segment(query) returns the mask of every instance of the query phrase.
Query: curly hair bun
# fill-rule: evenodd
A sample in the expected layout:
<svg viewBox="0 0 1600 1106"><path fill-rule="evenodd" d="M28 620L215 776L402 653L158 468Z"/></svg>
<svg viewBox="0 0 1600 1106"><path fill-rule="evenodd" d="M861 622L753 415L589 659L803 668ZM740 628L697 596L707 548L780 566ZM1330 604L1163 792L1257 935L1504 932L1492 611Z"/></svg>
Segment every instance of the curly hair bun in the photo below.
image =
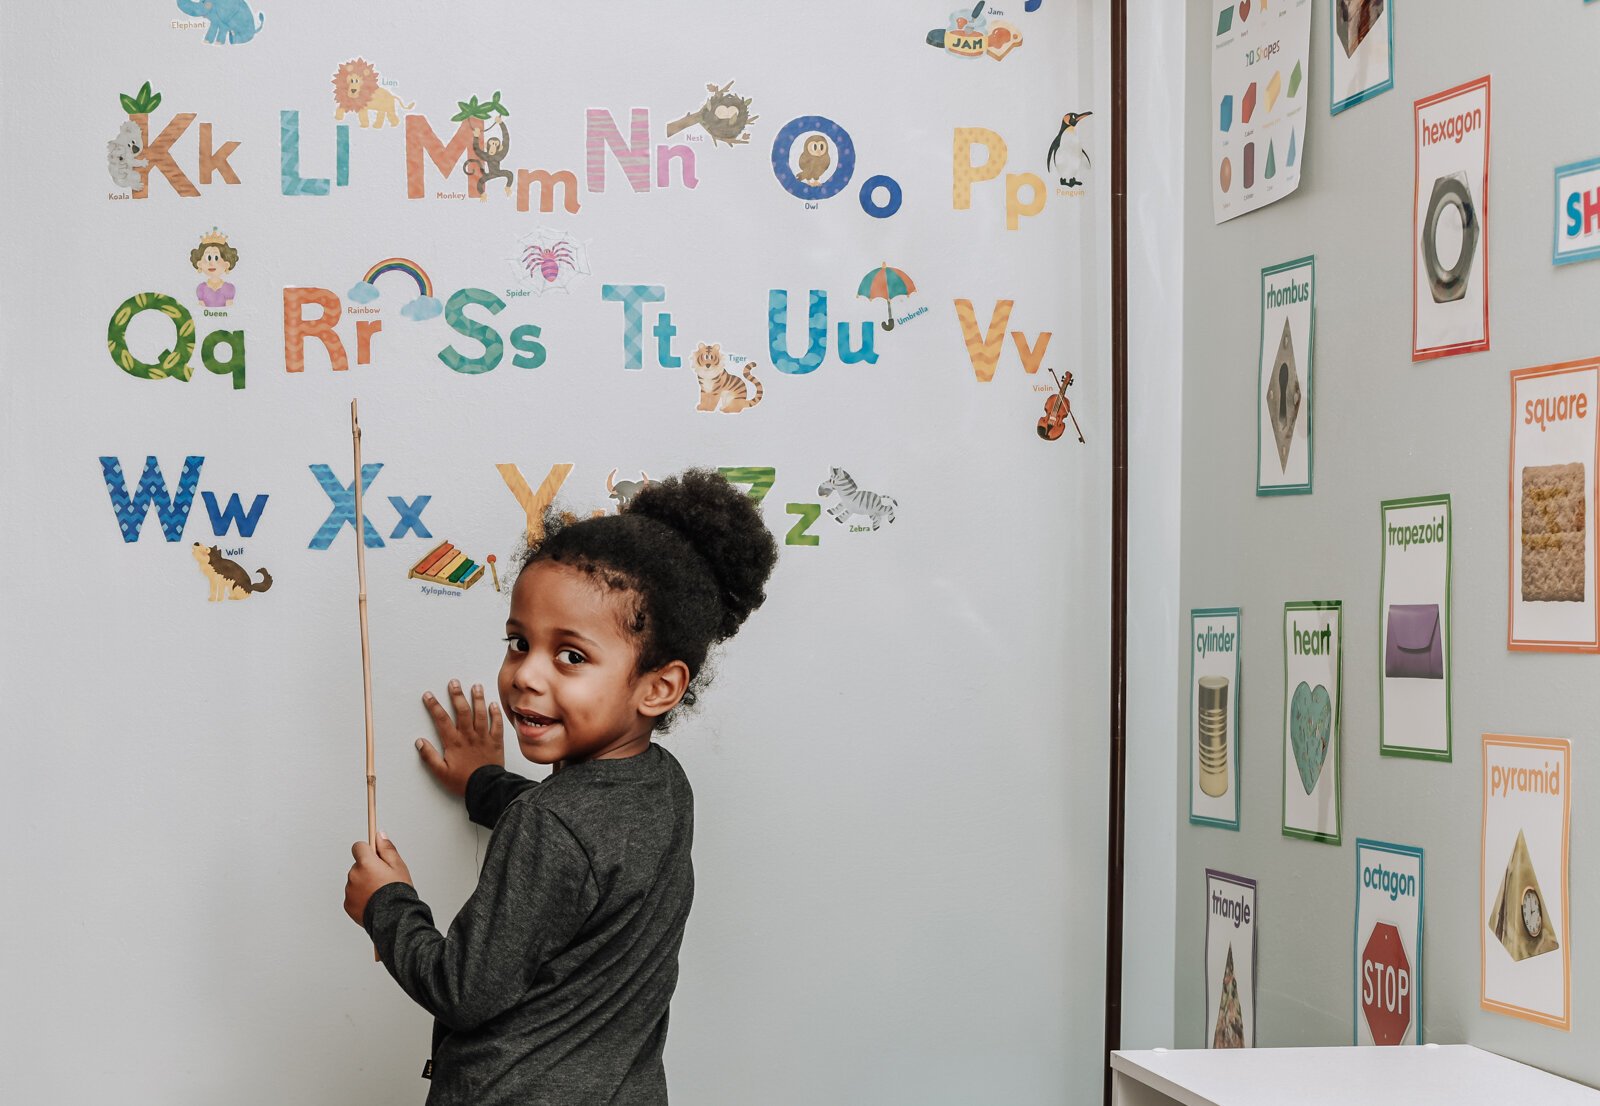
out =
<svg viewBox="0 0 1600 1106"><path fill-rule="evenodd" d="M730 638L766 597L764 586L777 560L777 545L752 500L713 469L688 469L677 475L650 482L628 505L625 514L646 517L670 527L687 541L710 568L718 587L724 610L716 640Z"/></svg>

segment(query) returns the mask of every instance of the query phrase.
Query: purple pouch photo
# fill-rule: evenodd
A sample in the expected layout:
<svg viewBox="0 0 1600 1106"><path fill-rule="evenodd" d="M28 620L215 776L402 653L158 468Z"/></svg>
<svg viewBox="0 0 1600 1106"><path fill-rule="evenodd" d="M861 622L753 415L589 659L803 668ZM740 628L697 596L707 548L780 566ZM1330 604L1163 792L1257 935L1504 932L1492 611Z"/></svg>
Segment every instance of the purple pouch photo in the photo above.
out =
<svg viewBox="0 0 1600 1106"><path fill-rule="evenodd" d="M1441 679L1444 675L1439 605L1435 604L1391 604L1388 611L1384 672L1388 678Z"/></svg>

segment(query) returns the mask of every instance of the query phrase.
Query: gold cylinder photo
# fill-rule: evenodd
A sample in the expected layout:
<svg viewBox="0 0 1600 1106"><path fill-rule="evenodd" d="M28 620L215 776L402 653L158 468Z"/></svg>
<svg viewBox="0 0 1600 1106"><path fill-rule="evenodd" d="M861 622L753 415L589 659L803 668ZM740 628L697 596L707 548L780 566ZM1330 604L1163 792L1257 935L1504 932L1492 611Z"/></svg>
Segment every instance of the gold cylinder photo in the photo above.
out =
<svg viewBox="0 0 1600 1106"><path fill-rule="evenodd" d="M1212 797L1220 797L1228 791L1228 760L1227 707L1229 680L1224 676L1202 676L1198 682L1198 756L1200 764L1200 787L1203 793Z"/></svg>

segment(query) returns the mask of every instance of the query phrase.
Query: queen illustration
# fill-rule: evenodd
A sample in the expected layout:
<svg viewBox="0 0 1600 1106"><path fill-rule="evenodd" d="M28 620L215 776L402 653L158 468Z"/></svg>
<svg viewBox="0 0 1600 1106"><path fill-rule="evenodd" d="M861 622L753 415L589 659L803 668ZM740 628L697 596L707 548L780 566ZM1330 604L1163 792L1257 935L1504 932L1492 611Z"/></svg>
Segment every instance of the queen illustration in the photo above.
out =
<svg viewBox="0 0 1600 1106"><path fill-rule="evenodd" d="M199 246L190 252L191 263L203 279L196 289L197 298L203 306L215 308L231 306L236 294L235 285L224 280L238 262L238 252L228 244L227 236L213 229L201 237Z"/></svg>

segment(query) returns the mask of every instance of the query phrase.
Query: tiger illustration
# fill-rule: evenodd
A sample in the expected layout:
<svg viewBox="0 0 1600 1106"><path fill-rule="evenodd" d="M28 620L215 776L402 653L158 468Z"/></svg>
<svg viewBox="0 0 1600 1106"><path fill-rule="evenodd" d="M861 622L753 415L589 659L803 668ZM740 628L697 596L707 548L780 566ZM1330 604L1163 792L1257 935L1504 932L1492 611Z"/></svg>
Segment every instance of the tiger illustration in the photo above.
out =
<svg viewBox="0 0 1600 1106"><path fill-rule="evenodd" d="M842 525L853 515L864 515L868 517L872 530L878 530L882 521L894 522L896 502L891 496L860 489L848 472L839 467L830 467L830 477L818 487L818 496L824 497L837 490L840 501L829 509L829 515Z"/></svg>
<svg viewBox="0 0 1600 1106"><path fill-rule="evenodd" d="M723 413L734 413L760 404L764 394L763 386L753 373L755 362L747 362L743 368L743 376L754 389L753 399L741 378L723 367L723 356L719 344L700 343L694 353L693 366L700 388L699 411L712 411L720 408Z"/></svg>

